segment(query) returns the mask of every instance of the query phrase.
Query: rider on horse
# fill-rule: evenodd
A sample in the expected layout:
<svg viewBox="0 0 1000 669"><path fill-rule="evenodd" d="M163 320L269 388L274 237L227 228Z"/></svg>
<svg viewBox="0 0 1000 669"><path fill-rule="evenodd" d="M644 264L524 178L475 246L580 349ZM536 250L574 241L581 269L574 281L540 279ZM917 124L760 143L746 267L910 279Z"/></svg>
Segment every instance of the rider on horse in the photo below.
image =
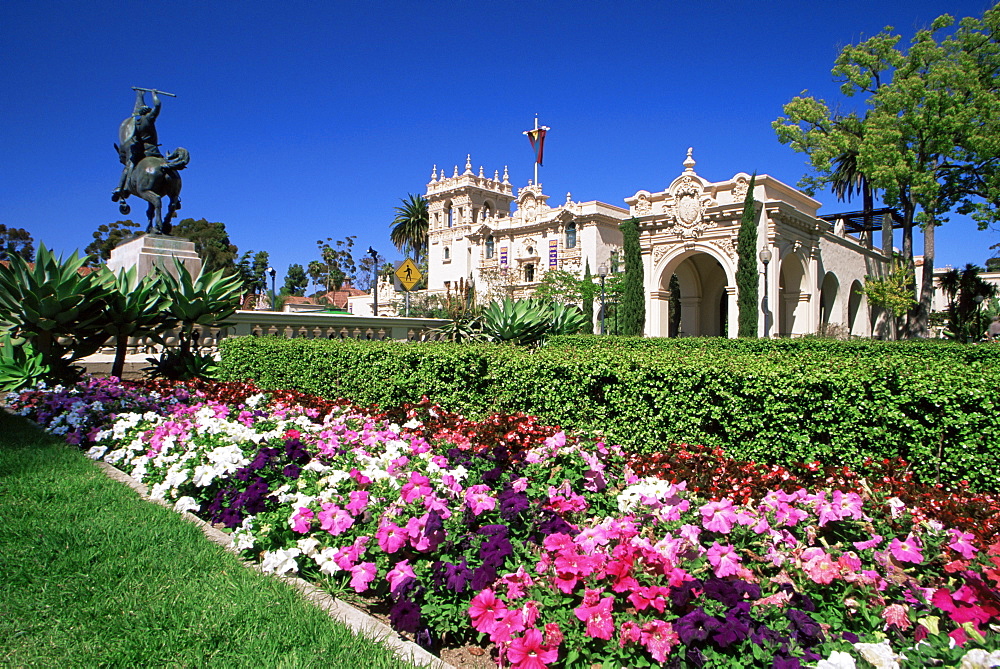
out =
<svg viewBox="0 0 1000 669"><path fill-rule="evenodd" d="M148 107L145 102L143 89L136 89L136 100L132 117L132 135L124 141L119 150L120 159L124 166L118 187L113 191L112 201L126 198L129 194L126 187L130 173L143 158L153 156L162 157L159 147L155 122L161 107L161 103L156 90L152 91L153 108Z"/></svg>

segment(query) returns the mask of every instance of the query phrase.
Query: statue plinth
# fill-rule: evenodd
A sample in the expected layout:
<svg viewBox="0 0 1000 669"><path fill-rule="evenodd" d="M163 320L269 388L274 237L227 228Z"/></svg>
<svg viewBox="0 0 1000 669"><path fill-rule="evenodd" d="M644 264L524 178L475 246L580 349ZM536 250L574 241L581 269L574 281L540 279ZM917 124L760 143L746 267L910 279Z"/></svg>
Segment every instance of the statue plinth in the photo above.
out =
<svg viewBox="0 0 1000 669"><path fill-rule="evenodd" d="M113 249L106 266L117 274L119 270L137 267L140 278L152 272L154 266L160 266L172 274L175 273L172 258L176 258L182 262L192 276L198 276L203 263L195 250L194 243L186 239L160 235L144 235L124 242Z"/></svg>

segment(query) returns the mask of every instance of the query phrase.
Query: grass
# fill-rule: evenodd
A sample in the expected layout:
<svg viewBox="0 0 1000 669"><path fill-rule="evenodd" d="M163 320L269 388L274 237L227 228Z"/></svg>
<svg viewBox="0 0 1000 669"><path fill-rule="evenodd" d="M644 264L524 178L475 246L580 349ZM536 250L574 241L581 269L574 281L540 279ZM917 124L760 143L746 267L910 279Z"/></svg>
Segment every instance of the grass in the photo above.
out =
<svg viewBox="0 0 1000 669"><path fill-rule="evenodd" d="M380 645L357 636L302 599L289 585L244 567L235 556L208 541L198 528L170 510L142 500L134 491L105 477L81 452L22 419L0 412L0 667L337 667L352 668L411 667Z"/></svg>

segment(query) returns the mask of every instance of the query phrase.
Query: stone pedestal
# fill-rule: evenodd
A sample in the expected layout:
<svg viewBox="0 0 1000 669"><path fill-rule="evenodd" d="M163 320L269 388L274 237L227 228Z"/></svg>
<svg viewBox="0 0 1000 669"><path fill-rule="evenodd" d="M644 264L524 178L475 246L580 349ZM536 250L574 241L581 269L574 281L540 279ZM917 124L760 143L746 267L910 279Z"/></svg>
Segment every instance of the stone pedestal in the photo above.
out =
<svg viewBox="0 0 1000 669"><path fill-rule="evenodd" d="M151 273L153 266L160 266L173 274L173 264L172 257L178 258L184 265L192 276L198 276L203 263L196 252L194 243L186 239L159 235L144 235L127 241L114 248L106 266L117 273L121 270L137 266L139 278Z"/></svg>

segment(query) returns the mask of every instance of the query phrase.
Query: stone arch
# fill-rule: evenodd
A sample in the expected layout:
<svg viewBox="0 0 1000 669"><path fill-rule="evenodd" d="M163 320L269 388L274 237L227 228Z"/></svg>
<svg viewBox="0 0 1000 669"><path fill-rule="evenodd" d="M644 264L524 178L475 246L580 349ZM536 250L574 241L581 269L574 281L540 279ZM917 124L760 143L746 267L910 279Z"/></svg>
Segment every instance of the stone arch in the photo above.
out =
<svg viewBox="0 0 1000 669"><path fill-rule="evenodd" d="M735 305L734 270L728 258L706 245L696 245L667 256L662 260L654 274L656 281L650 305L648 332L656 336L672 336L670 324L670 278L676 274L679 291L680 322L676 336L730 336L735 319Z"/></svg>
<svg viewBox="0 0 1000 669"><path fill-rule="evenodd" d="M805 335L810 333L810 327L808 310L809 294L806 281L807 275L806 268L803 262L796 253L792 252L782 256L779 273L778 300L777 309L778 313L777 332L778 336L788 337Z"/></svg>
<svg viewBox="0 0 1000 669"><path fill-rule="evenodd" d="M828 271L824 276L820 292L820 324L825 325L842 322L842 301L840 298L840 284L839 280L834 272Z"/></svg>
<svg viewBox="0 0 1000 669"><path fill-rule="evenodd" d="M854 336L862 336L868 334L865 327L867 320L863 316L867 309L867 301L866 297L862 292L863 284L858 280L854 280L850 287L850 292L848 298L848 320L847 324L850 334Z"/></svg>

